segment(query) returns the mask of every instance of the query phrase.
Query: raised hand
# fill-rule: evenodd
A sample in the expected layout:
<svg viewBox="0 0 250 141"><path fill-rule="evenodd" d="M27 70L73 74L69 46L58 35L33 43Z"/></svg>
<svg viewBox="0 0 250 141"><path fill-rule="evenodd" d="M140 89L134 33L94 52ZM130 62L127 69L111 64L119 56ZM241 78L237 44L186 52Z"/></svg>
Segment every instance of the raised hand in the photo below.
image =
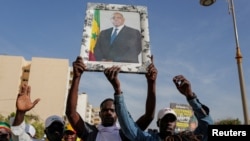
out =
<svg viewBox="0 0 250 141"><path fill-rule="evenodd" d="M78 77L82 75L82 73L86 70L86 66L83 62L83 60L81 56L78 56L74 62L73 63L73 69L74 77Z"/></svg>
<svg viewBox="0 0 250 141"><path fill-rule="evenodd" d="M151 58L151 62L153 62L148 66L146 75L145 75L148 81L155 81L156 80L158 71L154 65L153 55L149 58Z"/></svg>
<svg viewBox="0 0 250 141"><path fill-rule="evenodd" d="M187 97L192 97L193 95L193 93L191 87L191 83L182 75L178 75L174 77L173 80L173 81L176 86L176 87L179 91L179 92Z"/></svg>
<svg viewBox="0 0 250 141"><path fill-rule="evenodd" d="M31 89L30 86L26 85L28 84L24 84L21 86L21 90L17 97L16 104L17 111L25 112L31 110L40 100L39 98L37 99L33 102L31 101L30 96Z"/></svg>
<svg viewBox="0 0 250 141"><path fill-rule="evenodd" d="M120 82L118 78L118 74L120 71L120 67L116 66L111 66L113 67L107 68L104 70L104 73L106 77L112 85L114 89L116 94L120 94L121 92L120 86Z"/></svg>

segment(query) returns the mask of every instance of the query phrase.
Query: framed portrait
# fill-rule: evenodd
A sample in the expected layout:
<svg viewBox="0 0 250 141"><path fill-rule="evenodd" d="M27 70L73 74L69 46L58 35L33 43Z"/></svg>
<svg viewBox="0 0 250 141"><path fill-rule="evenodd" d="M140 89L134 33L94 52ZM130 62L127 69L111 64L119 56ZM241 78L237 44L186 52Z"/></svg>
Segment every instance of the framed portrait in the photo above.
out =
<svg viewBox="0 0 250 141"><path fill-rule="evenodd" d="M149 36L148 21L147 7L143 6L127 5L114 4L94 3L88 3L86 13L84 24L80 55L81 55L84 61L87 66L87 71L104 71L107 67L118 66L121 68L121 72L128 73L139 73L146 74L148 65L151 63L151 56Z"/></svg>

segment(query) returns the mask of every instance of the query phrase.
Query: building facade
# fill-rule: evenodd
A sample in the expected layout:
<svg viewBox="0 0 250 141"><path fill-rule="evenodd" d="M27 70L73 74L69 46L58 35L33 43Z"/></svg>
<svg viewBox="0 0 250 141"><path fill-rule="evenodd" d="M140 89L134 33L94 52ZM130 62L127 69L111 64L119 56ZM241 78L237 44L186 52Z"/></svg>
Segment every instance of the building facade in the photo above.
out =
<svg viewBox="0 0 250 141"><path fill-rule="evenodd" d="M64 117L65 113L66 102L69 88L70 88L73 74L72 69L69 65L68 59L42 58L37 57L33 57L31 61L27 61L21 56L14 56L0 55L0 114L4 116L8 116L11 112L16 112L16 98L22 84L26 83L31 86L31 100L33 101L38 98L42 100L30 111L26 114L38 115L40 119L44 122L48 116L53 115L58 115ZM77 110L83 119L91 123L92 119L91 119L93 112L92 105L88 104L87 93L79 94Z"/></svg>

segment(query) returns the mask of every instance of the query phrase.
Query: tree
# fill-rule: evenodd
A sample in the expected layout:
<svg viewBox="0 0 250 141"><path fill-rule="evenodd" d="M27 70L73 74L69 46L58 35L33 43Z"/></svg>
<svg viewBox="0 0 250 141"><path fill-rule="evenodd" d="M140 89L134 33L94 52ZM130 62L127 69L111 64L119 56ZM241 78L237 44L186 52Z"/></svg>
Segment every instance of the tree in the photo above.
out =
<svg viewBox="0 0 250 141"><path fill-rule="evenodd" d="M230 118L225 119L219 120L214 123L216 125L240 125L241 123L241 122L238 118L234 119Z"/></svg>
<svg viewBox="0 0 250 141"><path fill-rule="evenodd" d="M9 123L9 122L8 118L7 118L0 114L0 121L6 122Z"/></svg>
<svg viewBox="0 0 250 141"><path fill-rule="evenodd" d="M44 128L45 130L44 124L40 119L38 115L28 114L26 115L25 116L25 122L29 124L33 125L36 130L36 132L35 137L40 139L41 138L45 137L44 136ZM11 114L6 117L4 117L4 116L0 114L0 121L4 121L8 123L9 123L9 121L11 117L15 117L16 113L14 112L11 113Z"/></svg>

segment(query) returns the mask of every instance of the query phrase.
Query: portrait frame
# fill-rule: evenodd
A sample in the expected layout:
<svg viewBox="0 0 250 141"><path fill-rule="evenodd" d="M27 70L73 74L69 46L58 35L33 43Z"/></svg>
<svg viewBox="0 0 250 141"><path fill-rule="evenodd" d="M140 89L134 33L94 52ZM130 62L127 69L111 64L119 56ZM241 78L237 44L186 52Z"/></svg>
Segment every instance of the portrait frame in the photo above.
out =
<svg viewBox="0 0 250 141"><path fill-rule="evenodd" d="M149 36L148 19L147 7L143 6L128 5L118 4L93 3L92 3L88 3L87 6L82 37L80 56L82 57L86 66L86 71L96 71L94 72L103 71L109 67L115 66L119 66L121 68L120 72L127 73L139 73L144 74L147 72L147 68L151 63L151 53ZM102 22L97 27L95 11L99 11L99 23L101 18L105 19L109 19L106 14L114 12L122 12L126 17L126 14L130 16L126 19L126 25L129 24L128 19L130 19L130 26L138 24L136 28L140 31L141 35L141 51L138 57L139 61L138 63L120 62L97 61L91 59L93 55L94 47L96 40L98 39L98 34L104 29L108 27L103 24L106 22ZM136 22L137 16L138 18L137 24L132 22Z"/></svg>

